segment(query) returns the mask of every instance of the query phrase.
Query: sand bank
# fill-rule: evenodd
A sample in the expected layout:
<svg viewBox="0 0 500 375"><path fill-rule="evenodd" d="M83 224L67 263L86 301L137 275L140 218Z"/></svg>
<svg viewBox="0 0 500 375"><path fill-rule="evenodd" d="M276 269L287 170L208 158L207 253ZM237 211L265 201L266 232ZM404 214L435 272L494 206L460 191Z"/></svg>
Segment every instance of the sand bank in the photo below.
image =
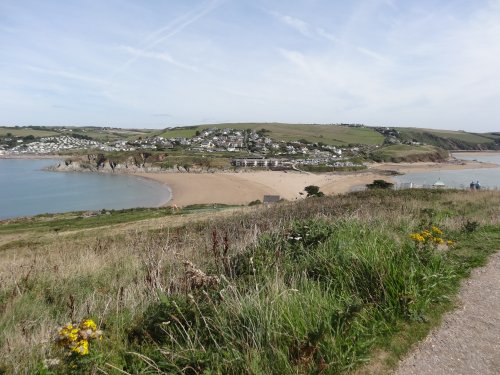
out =
<svg viewBox="0 0 500 375"><path fill-rule="evenodd" d="M474 161L456 160L449 160L451 161L438 163L434 162L425 162L403 163L375 163L370 165L368 170L377 171L393 171L401 173L412 173L436 171L453 170L471 169L494 168L499 168L498 164Z"/></svg>
<svg viewBox="0 0 500 375"><path fill-rule="evenodd" d="M487 168L498 168L498 164L485 163L470 161L451 161L442 163L424 162L420 163L388 163L372 164L367 171L342 174L322 174L302 173L294 171L256 171L233 173L135 173L139 176L152 179L167 185L172 189L172 199L166 204L182 206L193 204L211 203L234 204L247 204L254 200L262 200L264 195L278 195L284 199L291 200L304 199L304 187L311 185L317 185L326 194L336 194L350 192L354 187L370 183L377 179L393 180L383 171L394 171L402 173L464 169Z"/></svg>
<svg viewBox="0 0 500 375"><path fill-rule="evenodd" d="M289 200L304 199L304 187L311 185L317 185L325 194L345 193L355 186L367 184L378 178L389 178L378 173L367 172L344 175L336 174L313 174L288 171L254 171L256 172L226 173L137 173L136 175L154 180L169 185L172 191L172 200L167 204L182 206L201 203L246 204L254 200L262 200L264 195L279 195L283 198Z"/></svg>

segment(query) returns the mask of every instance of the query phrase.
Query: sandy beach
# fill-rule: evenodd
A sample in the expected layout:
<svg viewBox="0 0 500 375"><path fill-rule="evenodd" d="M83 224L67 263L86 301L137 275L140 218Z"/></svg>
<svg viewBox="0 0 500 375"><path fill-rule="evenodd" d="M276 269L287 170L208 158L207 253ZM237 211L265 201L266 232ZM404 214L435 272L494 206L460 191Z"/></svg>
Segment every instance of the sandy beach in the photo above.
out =
<svg viewBox="0 0 500 375"><path fill-rule="evenodd" d="M302 194L307 185L317 185L325 194L346 193L354 186L367 184L378 178L389 178L378 173L367 172L344 175L302 173L293 171L254 171L256 172L223 173L140 173L136 175L163 183L169 186L172 191L172 198L167 205L185 206L190 204L207 203L238 204L247 204L254 200L262 200L264 195L278 195L282 198L289 200L303 199L306 195Z"/></svg>
<svg viewBox="0 0 500 375"><path fill-rule="evenodd" d="M136 173L137 176L151 179L169 186L172 192L172 199L166 204L181 206L206 203L237 204L246 204L255 200L262 200L264 195L277 195L287 200L305 199L304 187L311 185L317 185L326 194L336 194L347 193L354 187L370 183L377 179L393 180L387 175L386 170L401 173L447 170L487 168L499 167L497 164L485 163L470 161L452 161L443 163L383 163L371 164L367 171L337 174L328 173L322 174L302 173L294 171L265 171L203 173Z"/></svg>
<svg viewBox="0 0 500 375"><path fill-rule="evenodd" d="M498 164L474 161L456 160L438 163L434 162L395 163L375 163L370 165L369 169L373 171L394 171L400 173L425 172L436 171L470 169L499 168Z"/></svg>

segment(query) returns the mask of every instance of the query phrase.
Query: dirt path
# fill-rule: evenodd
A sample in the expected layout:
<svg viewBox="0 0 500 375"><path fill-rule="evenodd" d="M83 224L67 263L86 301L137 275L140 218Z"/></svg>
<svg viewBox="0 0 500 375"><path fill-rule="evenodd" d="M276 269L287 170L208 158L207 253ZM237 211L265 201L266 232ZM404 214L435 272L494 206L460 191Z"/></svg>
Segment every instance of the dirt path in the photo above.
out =
<svg viewBox="0 0 500 375"><path fill-rule="evenodd" d="M426 374L455 374L459 375L478 374L484 375L493 374L500 374L500 251L491 257L487 266L474 270L470 279L465 281L460 292L460 304L458 309L449 313L444 317L442 325L435 330L408 355L400 364L396 372L397 375Z"/></svg>

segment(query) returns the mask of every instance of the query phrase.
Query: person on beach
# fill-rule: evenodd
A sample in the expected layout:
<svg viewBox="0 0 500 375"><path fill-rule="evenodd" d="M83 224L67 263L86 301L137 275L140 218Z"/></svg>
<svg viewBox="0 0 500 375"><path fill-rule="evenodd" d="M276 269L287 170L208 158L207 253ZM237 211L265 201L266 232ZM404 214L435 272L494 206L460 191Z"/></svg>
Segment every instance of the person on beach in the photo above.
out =
<svg viewBox="0 0 500 375"><path fill-rule="evenodd" d="M474 190L476 186L473 180L470 184L470 189L473 190Z"/></svg>
<svg viewBox="0 0 500 375"><path fill-rule="evenodd" d="M475 185L476 190L480 190L481 188L481 186L478 180Z"/></svg>

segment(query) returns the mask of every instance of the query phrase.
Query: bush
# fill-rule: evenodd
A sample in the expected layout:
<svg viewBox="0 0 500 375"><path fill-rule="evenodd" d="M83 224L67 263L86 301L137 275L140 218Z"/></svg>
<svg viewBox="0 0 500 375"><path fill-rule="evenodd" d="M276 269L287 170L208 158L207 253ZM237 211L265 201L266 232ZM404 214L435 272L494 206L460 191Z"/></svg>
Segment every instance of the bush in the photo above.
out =
<svg viewBox="0 0 500 375"><path fill-rule="evenodd" d="M310 186L306 186L304 189L307 193L307 197L311 197L314 196L319 197L324 196L324 193L319 191L321 189L317 186L313 185L308 185Z"/></svg>
<svg viewBox="0 0 500 375"><path fill-rule="evenodd" d="M390 183L384 180L374 180L373 183L365 185L369 189L392 189L394 185L393 183Z"/></svg>

